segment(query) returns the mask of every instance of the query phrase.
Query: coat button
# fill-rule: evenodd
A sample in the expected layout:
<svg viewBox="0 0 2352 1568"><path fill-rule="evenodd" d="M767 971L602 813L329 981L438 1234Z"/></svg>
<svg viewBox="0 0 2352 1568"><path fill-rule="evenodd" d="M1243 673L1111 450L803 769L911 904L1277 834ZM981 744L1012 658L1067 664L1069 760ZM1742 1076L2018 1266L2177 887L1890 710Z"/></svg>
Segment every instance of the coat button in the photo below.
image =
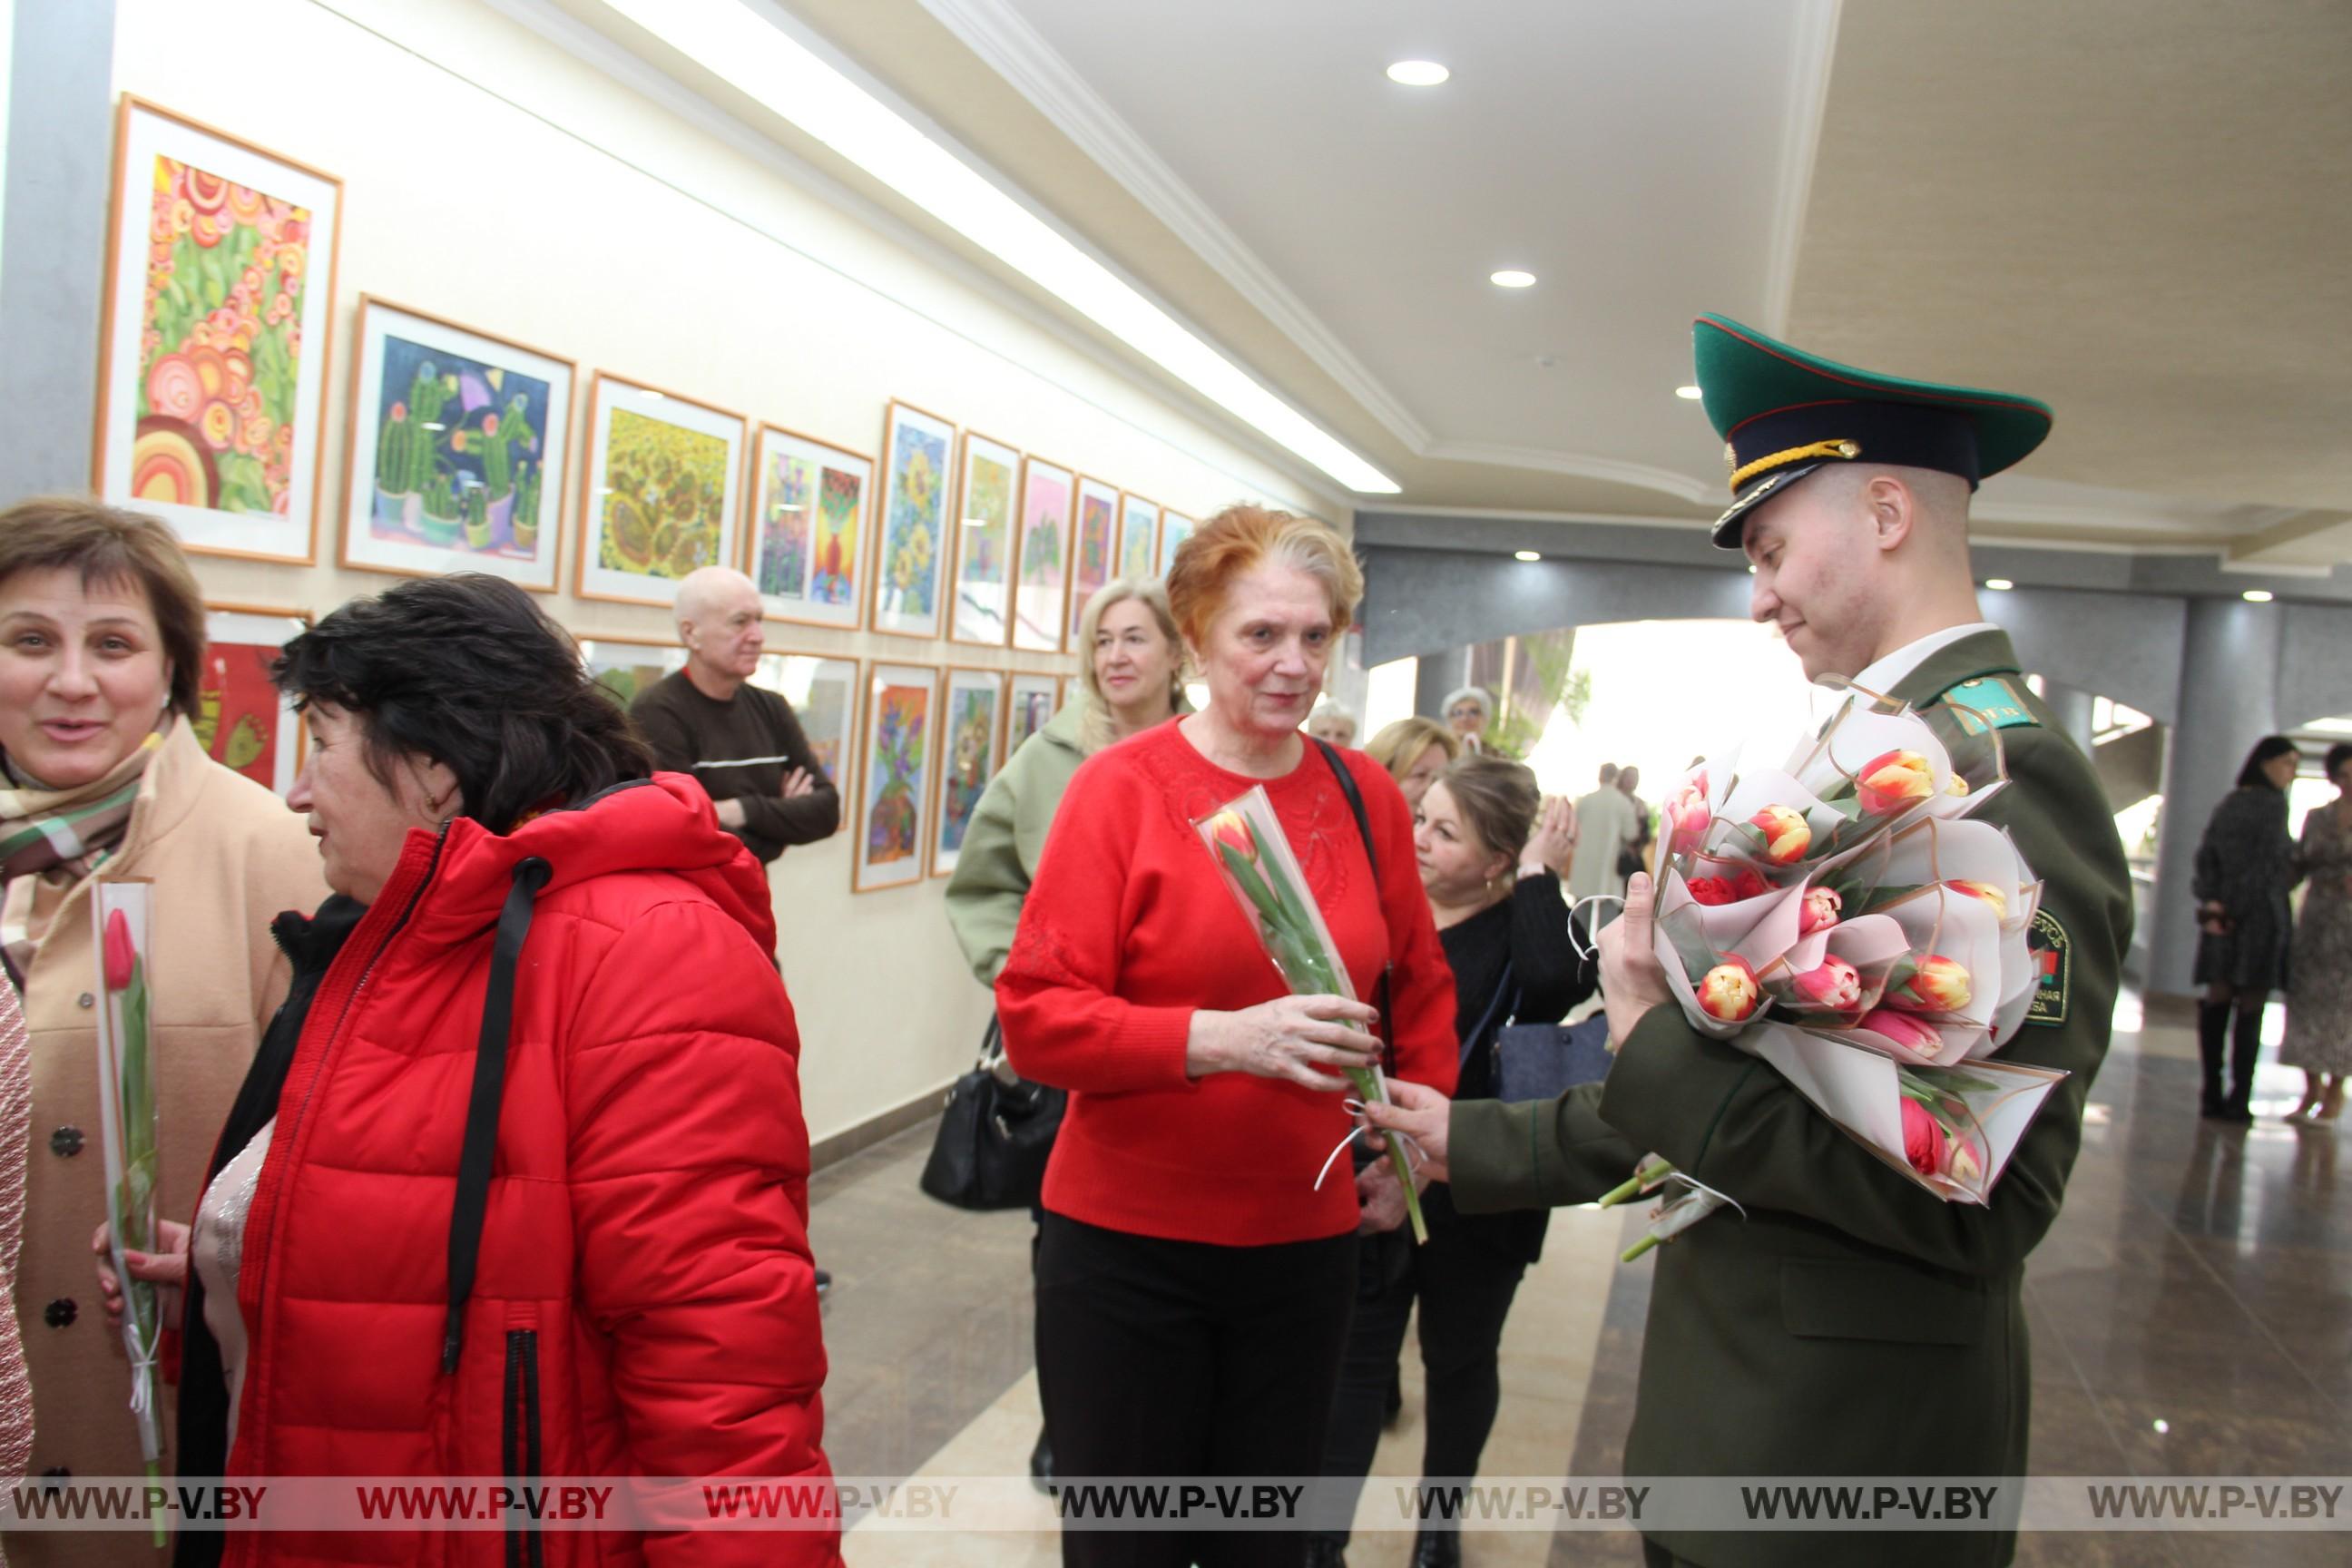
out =
<svg viewBox="0 0 2352 1568"><path fill-rule="evenodd" d="M94 1006L95 999L93 994L89 992L85 992L79 994L77 1005L79 1008L89 1009Z"/></svg>
<svg viewBox="0 0 2352 1568"><path fill-rule="evenodd" d="M71 1298L58 1298L48 1303L44 1313L46 1324L53 1328L62 1328L71 1325L78 1318L78 1305Z"/></svg>
<svg viewBox="0 0 2352 1568"><path fill-rule="evenodd" d="M53 1131L48 1141L52 1152L58 1157L73 1157L80 1152L84 1144L84 1135L80 1129L70 1125L61 1125Z"/></svg>

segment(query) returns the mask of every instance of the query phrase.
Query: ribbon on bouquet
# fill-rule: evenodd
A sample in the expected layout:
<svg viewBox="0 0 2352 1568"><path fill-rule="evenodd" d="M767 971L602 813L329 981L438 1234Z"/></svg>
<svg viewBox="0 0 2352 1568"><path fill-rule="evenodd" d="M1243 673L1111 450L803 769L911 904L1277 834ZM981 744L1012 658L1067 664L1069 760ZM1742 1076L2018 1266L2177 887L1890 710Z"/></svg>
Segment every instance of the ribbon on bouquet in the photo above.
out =
<svg viewBox="0 0 2352 1568"><path fill-rule="evenodd" d="M1314 1184L1314 1190L1318 1191L1339 1155L1371 1131L1369 1124L1360 1120L1365 1112L1365 1103L1349 1097L1342 1101L1343 1109L1360 1119L1348 1133L1332 1150L1320 1169ZM1392 1131L1383 1136L1395 1138L1413 1169L1417 1170L1427 1163L1425 1152L1410 1134Z"/></svg>

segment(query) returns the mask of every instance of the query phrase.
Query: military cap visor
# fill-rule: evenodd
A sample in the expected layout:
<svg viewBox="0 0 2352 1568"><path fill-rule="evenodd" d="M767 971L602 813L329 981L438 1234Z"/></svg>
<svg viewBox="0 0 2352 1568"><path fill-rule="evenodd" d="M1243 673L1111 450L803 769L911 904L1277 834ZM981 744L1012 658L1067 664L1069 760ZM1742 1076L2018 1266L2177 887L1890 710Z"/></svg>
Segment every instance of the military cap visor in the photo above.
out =
<svg viewBox="0 0 2352 1568"><path fill-rule="evenodd" d="M1959 475L1971 485L2023 459L2047 437L2053 417L2047 405L2019 395L1884 375L1810 354L1726 317L1706 313L1694 322L1695 363L1704 408L1725 445L1735 500L1711 531L1718 547L1739 549L1746 513L1824 465L1855 461L1928 468Z"/></svg>

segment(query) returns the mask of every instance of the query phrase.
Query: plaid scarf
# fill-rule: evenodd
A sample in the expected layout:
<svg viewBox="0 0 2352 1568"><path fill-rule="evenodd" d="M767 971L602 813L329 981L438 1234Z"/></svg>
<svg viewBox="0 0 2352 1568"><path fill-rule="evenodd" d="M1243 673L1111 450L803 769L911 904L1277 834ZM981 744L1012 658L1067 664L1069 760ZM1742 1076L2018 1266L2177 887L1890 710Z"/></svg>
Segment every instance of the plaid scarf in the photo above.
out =
<svg viewBox="0 0 2352 1568"><path fill-rule="evenodd" d="M89 875L115 851L125 833L145 770L164 738L160 731L152 733L106 776L79 787L62 790L17 786L11 770L7 787L0 787L0 890L24 874L68 886ZM37 942L28 930L0 930L0 957L20 995Z"/></svg>

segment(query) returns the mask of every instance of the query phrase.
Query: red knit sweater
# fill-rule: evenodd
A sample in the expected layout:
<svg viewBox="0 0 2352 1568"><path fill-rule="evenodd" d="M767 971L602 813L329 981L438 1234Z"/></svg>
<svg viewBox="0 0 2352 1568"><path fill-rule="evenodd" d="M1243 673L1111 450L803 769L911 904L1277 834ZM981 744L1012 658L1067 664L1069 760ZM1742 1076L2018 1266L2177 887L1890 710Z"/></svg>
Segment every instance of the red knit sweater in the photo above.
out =
<svg viewBox="0 0 2352 1568"><path fill-rule="evenodd" d="M1246 1247L1327 1237L1353 1230L1360 1214L1347 1160L1315 1191L1317 1170L1350 1125L1344 1095L1231 1071L1194 1081L1186 1072L1186 1037L1195 1010L1235 1011L1282 996L1286 990L1192 823L1260 782L1214 767L1170 722L1102 752L1081 766L1059 806L996 996L1009 1059L1023 1076L1073 1091L1043 1188L1045 1208L1087 1224L1158 1237ZM1397 1076L1451 1092L1456 1069L1454 984L1417 875L1409 807L1387 773L1360 751L1342 752L1364 797L1381 870L1377 886L1346 798L1322 755L1310 744L1291 774L1264 783L1360 997L1371 1001L1384 954L1393 962L1392 1008Z"/></svg>

